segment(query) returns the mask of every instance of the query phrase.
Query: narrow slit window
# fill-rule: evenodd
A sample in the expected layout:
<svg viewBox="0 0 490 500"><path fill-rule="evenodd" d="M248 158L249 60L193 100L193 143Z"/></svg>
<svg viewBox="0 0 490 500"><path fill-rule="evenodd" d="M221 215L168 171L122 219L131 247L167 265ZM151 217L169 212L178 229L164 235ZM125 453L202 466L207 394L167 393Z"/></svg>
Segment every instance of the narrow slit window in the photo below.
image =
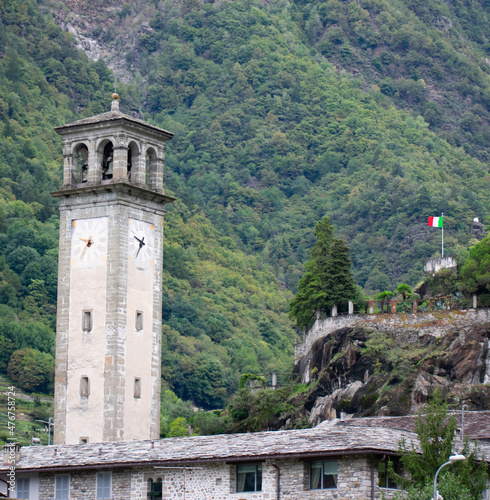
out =
<svg viewBox="0 0 490 500"><path fill-rule="evenodd" d="M136 311L136 330L139 331L143 330L143 312L139 311Z"/></svg>
<svg viewBox="0 0 490 500"><path fill-rule="evenodd" d="M141 398L141 379L139 378L135 378L134 381L134 398Z"/></svg>
<svg viewBox="0 0 490 500"><path fill-rule="evenodd" d="M89 438L87 437L80 437L79 442L79 444L84 445L84 444L88 444L89 440Z"/></svg>
<svg viewBox="0 0 490 500"><path fill-rule="evenodd" d="M90 392L89 377L85 376L81 376L80 387L80 395L86 397L88 397Z"/></svg>
<svg viewBox="0 0 490 500"><path fill-rule="evenodd" d="M84 310L82 313L82 330L86 332L90 332L92 329L92 311L90 310Z"/></svg>

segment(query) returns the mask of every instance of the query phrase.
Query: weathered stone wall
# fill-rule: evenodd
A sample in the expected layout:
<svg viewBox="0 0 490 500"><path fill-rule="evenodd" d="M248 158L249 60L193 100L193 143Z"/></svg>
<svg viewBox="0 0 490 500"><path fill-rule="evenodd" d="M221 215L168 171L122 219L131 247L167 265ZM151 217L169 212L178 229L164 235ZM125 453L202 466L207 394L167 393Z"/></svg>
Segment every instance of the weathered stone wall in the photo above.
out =
<svg viewBox="0 0 490 500"><path fill-rule="evenodd" d="M444 258L432 259L427 261L424 266L424 272L429 273L435 274L442 269L453 269L456 273L457 263L455 257L446 257Z"/></svg>
<svg viewBox="0 0 490 500"><path fill-rule="evenodd" d="M97 471L93 470L87 471L70 472L70 500L97 499L96 479ZM112 494L111 498L115 500L120 499L124 499L128 500L134 498L131 496L132 488L132 478L133 474L130 468L124 469L116 469L112 471ZM55 500L55 474L40 473L39 500ZM141 482L141 487L144 487L144 497L138 498L146 498L146 486ZM108 469L102 469L98 472L106 472Z"/></svg>
<svg viewBox="0 0 490 500"><path fill-rule="evenodd" d="M432 335L436 337L444 336L449 330L455 327L466 327L481 324L490 321L490 309L485 308L474 310L456 311L440 311L413 313L350 315L339 316L316 320L314 324L305 336L304 342L296 345L295 350L295 364L308 353L315 341L326 336L336 330L357 325L361 327L375 329L388 333L394 333L398 330L405 329L423 335Z"/></svg>
<svg viewBox="0 0 490 500"><path fill-rule="evenodd" d="M147 498L148 480L162 480L162 498L166 500L181 500L184 496L186 500L273 500L277 498L277 469L269 462L262 462L263 468L262 492L236 492L236 468L234 464L218 463L207 463L186 469L180 468L137 467L132 469L113 469L112 474L112 500L139 500ZM273 461L280 471L280 500L364 500L372 498L372 467L370 459L365 455L338 457L338 485L336 489L309 491L309 463L294 459ZM70 472L70 500L96 500L96 470ZM40 478L39 500L54 500L55 490L55 474L42 474ZM374 499L391 499L396 490L381 489L378 486L377 468L374 467Z"/></svg>
<svg viewBox="0 0 490 500"><path fill-rule="evenodd" d="M343 315L341 316L332 317L321 319L317 319L313 325L304 337L303 343L296 344L295 349L295 364L300 359L307 354L314 342L319 339L340 328L351 327L357 323L365 319L365 315Z"/></svg>

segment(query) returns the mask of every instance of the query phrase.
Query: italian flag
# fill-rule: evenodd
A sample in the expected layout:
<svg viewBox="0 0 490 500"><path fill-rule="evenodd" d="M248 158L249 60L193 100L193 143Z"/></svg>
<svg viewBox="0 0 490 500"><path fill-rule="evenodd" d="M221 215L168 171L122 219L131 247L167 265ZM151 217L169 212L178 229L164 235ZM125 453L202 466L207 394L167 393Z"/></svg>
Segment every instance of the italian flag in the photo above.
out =
<svg viewBox="0 0 490 500"><path fill-rule="evenodd" d="M443 226L443 217L429 217L428 224L428 226L433 227L437 227L442 228Z"/></svg>

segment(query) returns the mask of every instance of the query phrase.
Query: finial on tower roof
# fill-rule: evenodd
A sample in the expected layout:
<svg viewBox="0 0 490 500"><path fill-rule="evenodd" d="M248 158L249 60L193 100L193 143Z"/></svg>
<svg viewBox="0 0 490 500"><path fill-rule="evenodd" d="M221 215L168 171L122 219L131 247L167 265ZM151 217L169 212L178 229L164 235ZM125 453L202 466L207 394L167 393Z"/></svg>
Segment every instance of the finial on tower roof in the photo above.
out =
<svg viewBox="0 0 490 500"><path fill-rule="evenodd" d="M113 100L112 103L111 107L111 111L119 111L119 96L118 94L114 92L112 95Z"/></svg>

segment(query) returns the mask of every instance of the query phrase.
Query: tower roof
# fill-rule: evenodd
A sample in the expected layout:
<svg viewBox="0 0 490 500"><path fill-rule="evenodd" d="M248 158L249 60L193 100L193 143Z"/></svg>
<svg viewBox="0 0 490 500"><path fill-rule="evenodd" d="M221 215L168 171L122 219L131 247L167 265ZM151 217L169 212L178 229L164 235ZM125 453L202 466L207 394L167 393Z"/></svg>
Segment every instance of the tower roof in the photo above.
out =
<svg viewBox="0 0 490 500"><path fill-rule="evenodd" d="M76 121L71 123L56 127L55 128L56 132L62 136L79 127L83 127L107 123L111 123L114 124L118 122L126 123L136 125L144 128L151 132L159 134L163 136L168 140L172 139L173 133L161 128L149 124L139 119L132 117L117 110L113 110Z"/></svg>

